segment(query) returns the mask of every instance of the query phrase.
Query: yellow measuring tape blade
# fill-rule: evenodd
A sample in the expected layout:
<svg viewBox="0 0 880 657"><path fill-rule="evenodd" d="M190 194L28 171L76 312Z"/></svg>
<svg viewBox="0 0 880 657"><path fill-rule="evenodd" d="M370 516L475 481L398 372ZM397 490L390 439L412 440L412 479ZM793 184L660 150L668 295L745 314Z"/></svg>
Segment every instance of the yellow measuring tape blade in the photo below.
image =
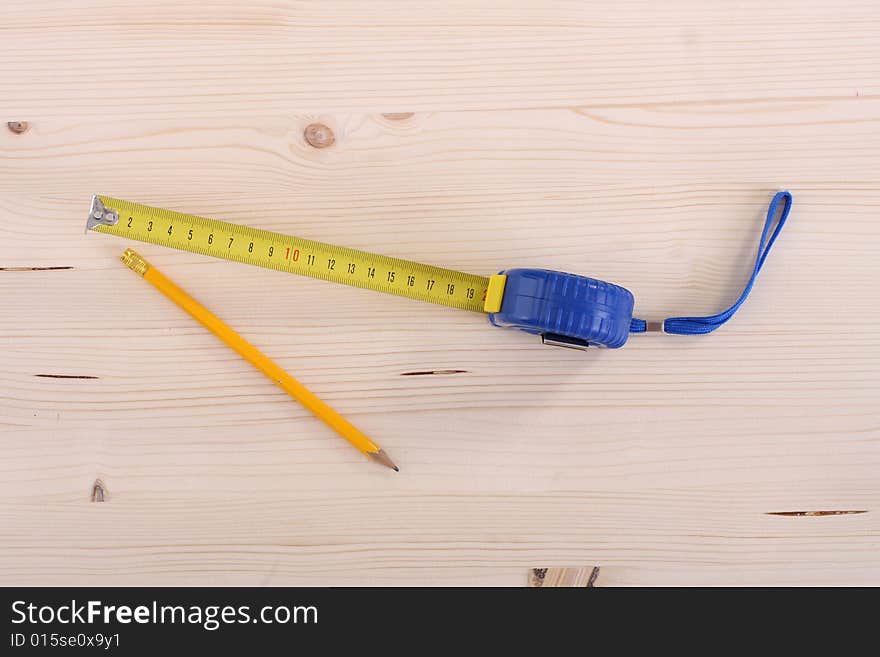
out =
<svg viewBox="0 0 880 657"><path fill-rule="evenodd" d="M328 244L187 214L152 207L104 196L98 196L105 208L117 212L120 220L114 225L96 225L92 230L121 237L282 271L289 272L476 312L492 312L496 295L499 308L498 282L495 278L489 307L485 305L490 286L490 278Z"/></svg>

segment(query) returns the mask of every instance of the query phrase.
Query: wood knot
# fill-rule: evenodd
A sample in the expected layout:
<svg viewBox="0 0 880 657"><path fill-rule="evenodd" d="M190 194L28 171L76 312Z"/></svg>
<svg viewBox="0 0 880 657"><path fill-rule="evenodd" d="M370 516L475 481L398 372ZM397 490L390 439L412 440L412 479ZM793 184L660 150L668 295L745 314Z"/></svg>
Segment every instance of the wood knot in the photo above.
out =
<svg viewBox="0 0 880 657"><path fill-rule="evenodd" d="M7 122L7 126L10 131L16 134L22 134L28 129L29 125L26 121L11 121Z"/></svg>
<svg viewBox="0 0 880 657"><path fill-rule="evenodd" d="M93 485L91 496L91 502L105 502L106 489L103 483L100 479L96 479Z"/></svg>
<svg viewBox="0 0 880 657"><path fill-rule="evenodd" d="M408 119L414 116L414 112L403 112L399 113L383 113L383 117L389 120L400 121Z"/></svg>
<svg viewBox="0 0 880 657"><path fill-rule="evenodd" d="M544 568L533 568L530 572L529 583L530 587L551 587L594 588L600 572L600 566L591 567L566 567Z"/></svg>
<svg viewBox="0 0 880 657"><path fill-rule="evenodd" d="M304 132L304 136L307 142L312 146L320 149L330 147L335 141L335 136L332 130L326 125L318 123L312 123L305 128Z"/></svg>

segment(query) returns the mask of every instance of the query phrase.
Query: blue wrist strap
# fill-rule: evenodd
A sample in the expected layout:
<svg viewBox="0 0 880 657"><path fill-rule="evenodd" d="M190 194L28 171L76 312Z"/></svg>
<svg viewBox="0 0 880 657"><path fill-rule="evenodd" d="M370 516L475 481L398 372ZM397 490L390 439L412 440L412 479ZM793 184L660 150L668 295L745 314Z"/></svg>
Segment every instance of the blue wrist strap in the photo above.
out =
<svg viewBox="0 0 880 657"><path fill-rule="evenodd" d="M775 195L769 206L761 237L754 267L751 276L738 300L725 311L711 316L693 317L675 317L666 319L662 324L662 331L669 334L692 335L710 333L728 321L746 300L763 265L765 260L785 223L791 209L792 195L786 190ZM632 318L630 326L630 333L645 333L649 327L645 319ZM781 213L778 209L782 203ZM771 231L775 223L775 228Z"/></svg>

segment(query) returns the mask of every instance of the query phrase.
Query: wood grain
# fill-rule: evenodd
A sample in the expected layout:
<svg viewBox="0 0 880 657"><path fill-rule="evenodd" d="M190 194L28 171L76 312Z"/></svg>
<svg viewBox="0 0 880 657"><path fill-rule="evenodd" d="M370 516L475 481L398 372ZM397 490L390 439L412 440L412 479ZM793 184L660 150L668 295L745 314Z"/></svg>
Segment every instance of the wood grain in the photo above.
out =
<svg viewBox="0 0 880 657"><path fill-rule="evenodd" d="M871 0L833 2L793 0L771 3L753 0L734 3L675 1L658 8L652 0L579 2L506 1L436 0L408 3L380 0L366 8L357 0L328 3L319 0L195 1L93 0L87 3L56 0L14 5L4 15L4 75L0 83L0 98L34 118L134 116L143 117L224 114L251 117L265 113L363 111L384 112L553 107L757 99L877 96L880 90L877 68L876 3Z"/></svg>
<svg viewBox="0 0 880 657"><path fill-rule="evenodd" d="M386 3L238 2L96 2L22 2L6 10L0 32L0 94L5 122L27 122L27 130L0 132L0 584L522 584L535 565L599 564L602 586L645 584L880 584L880 404L878 323L880 171L880 24L872 2L616 3ZM402 467L398 475L373 466L117 262L126 242L82 231L91 193L99 193L484 274L512 266L548 267L596 276L631 288L641 317L716 312L735 298L749 271L766 204L780 187L795 194L791 220L748 303L728 326L709 337L635 336L624 349L583 354L544 347L527 335L488 327L480 316L148 246L140 251L235 328L379 441ZM324 125L335 140L321 149L309 144L306 127Z"/></svg>

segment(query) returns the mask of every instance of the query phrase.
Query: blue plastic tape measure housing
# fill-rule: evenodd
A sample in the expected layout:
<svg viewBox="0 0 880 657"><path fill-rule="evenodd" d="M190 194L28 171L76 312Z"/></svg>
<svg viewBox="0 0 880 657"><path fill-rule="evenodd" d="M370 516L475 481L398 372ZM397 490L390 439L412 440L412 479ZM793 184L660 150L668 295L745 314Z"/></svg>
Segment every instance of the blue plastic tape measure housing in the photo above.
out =
<svg viewBox="0 0 880 657"><path fill-rule="evenodd" d="M542 269L513 269L499 272L507 276L500 312L489 313L489 320L494 326L515 328L534 334L541 334L546 342L579 348L590 345L618 348L625 344L629 335L634 303L633 295L628 289L606 282L574 274Z"/></svg>

